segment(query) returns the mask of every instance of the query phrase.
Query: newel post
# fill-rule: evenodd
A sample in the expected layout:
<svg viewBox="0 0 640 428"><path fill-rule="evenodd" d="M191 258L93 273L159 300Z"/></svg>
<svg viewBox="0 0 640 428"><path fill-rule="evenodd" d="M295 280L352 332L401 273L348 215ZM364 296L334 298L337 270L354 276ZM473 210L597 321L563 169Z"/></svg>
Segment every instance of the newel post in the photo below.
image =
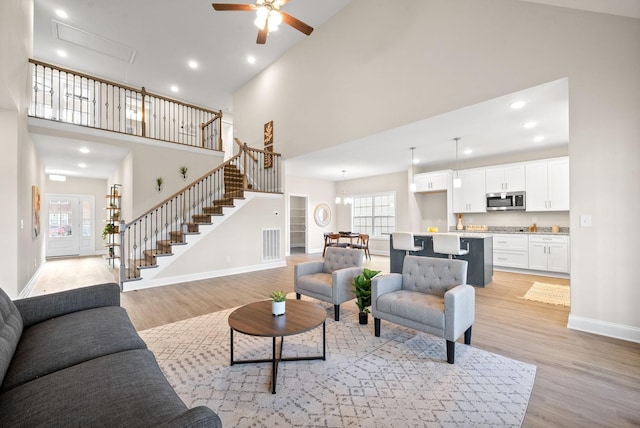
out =
<svg viewBox="0 0 640 428"><path fill-rule="evenodd" d="M243 155L243 175L242 173L243 181L243 190L247 190L247 170L248 172L247 166L248 148L247 143L244 143L242 147Z"/></svg>

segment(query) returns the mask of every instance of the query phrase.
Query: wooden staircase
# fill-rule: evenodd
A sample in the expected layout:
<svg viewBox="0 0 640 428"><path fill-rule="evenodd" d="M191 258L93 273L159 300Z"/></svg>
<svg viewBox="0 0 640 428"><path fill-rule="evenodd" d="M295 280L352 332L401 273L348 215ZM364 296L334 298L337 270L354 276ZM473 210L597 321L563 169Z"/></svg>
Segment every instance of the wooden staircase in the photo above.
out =
<svg viewBox="0 0 640 428"><path fill-rule="evenodd" d="M225 191L221 198L214 200L211 206L202 207L202 212L191 216L191 221L183 225L183 231L171 231L169 234L169 239L157 241L156 248L143 251L144 259L129 259L128 271L126 276L128 281L139 279L141 278L141 269L157 268L157 257L167 257L173 255L172 247L176 245L187 245L185 237L187 235L200 234L200 225L211 225L213 217L220 216L224 216L224 207L231 208L235 207L235 200L245 199L244 193L245 189L251 189L251 185L244 184L247 182L246 176L233 164L229 164L224 167L223 175L224 187Z"/></svg>

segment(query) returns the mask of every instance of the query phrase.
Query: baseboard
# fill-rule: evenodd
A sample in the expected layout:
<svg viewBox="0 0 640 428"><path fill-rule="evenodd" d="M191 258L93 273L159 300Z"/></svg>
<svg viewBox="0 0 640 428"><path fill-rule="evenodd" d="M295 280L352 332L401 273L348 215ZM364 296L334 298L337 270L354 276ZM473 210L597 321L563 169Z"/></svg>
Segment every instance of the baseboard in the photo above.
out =
<svg viewBox="0 0 640 428"><path fill-rule="evenodd" d="M640 328L614 323L586 318L570 314L569 317L567 327L570 329L619 339L637 343L640 343Z"/></svg>
<svg viewBox="0 0 640 428"><path fill-rule="evenodd" d="M494 271L501 271L505 272L532 275L542 276L556 278L570 279L570 274L566 273L547 271L532 270L530 269L517 268L498 266L493 266Z"/></svg>
<svg viewBox="0 0 640 428"><path fill-rule="evenodd" d="M32 290L36 284L39 277L43 269L44 265L45 261L43 264L42 262L36 271L27 284L20 292L18 296L19 299L30 297L29 296Z"/></svg>
<svg viewBox="0 0 640 428"><path fill-rule="evenodd" d="M156 278L148 280L126 281L122 284L123 291L130 291L156 287L213 278L225 276L252 272L286 266L286 260L268 263L258 265L212 271L205 272L201 272L194 274L182 275L163 278Z"/></svg>

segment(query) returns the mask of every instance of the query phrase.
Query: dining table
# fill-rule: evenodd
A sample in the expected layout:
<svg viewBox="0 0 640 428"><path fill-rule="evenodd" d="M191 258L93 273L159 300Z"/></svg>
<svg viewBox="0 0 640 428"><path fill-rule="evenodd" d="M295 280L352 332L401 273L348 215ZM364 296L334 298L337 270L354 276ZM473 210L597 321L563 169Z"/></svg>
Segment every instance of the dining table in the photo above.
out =
<svg viewBox="0 0 640 428"><path fill-rule="evenodd" d="M351 232L337 232L340 236L339 241L344 238L349 240L348 245L349 247L353 246L354 240L354 239L358 240L360 235L359 233Z"/></svg>

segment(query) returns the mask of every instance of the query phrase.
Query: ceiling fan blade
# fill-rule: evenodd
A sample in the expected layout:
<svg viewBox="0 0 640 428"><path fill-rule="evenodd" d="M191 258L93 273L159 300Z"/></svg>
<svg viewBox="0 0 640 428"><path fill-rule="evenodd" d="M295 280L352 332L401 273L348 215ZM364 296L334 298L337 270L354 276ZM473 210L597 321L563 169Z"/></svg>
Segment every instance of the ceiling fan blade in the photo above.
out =
<svg viewBox="0 0 640 428"><path fill-rule="evenodd" d="M280 11L284 22L294 28L298 30L307 35L311 34L314 28L294 17L285 12Z"/></svg>
<svg viewBox="0 0 640 428"><path fill-rule="evenodd" d="M266 42L267 37L268 33L268 18L266 23L265 21L265 25L264 28L259 30L256 42L258 44L265 44Z"/></svg>
<svg viewBox="0 0 640 428"><path fill-rule="evenodd" d="M215 11L251 11L255 10L255 5L245 4L227 4L213 3L212 5Z"/></svg>

